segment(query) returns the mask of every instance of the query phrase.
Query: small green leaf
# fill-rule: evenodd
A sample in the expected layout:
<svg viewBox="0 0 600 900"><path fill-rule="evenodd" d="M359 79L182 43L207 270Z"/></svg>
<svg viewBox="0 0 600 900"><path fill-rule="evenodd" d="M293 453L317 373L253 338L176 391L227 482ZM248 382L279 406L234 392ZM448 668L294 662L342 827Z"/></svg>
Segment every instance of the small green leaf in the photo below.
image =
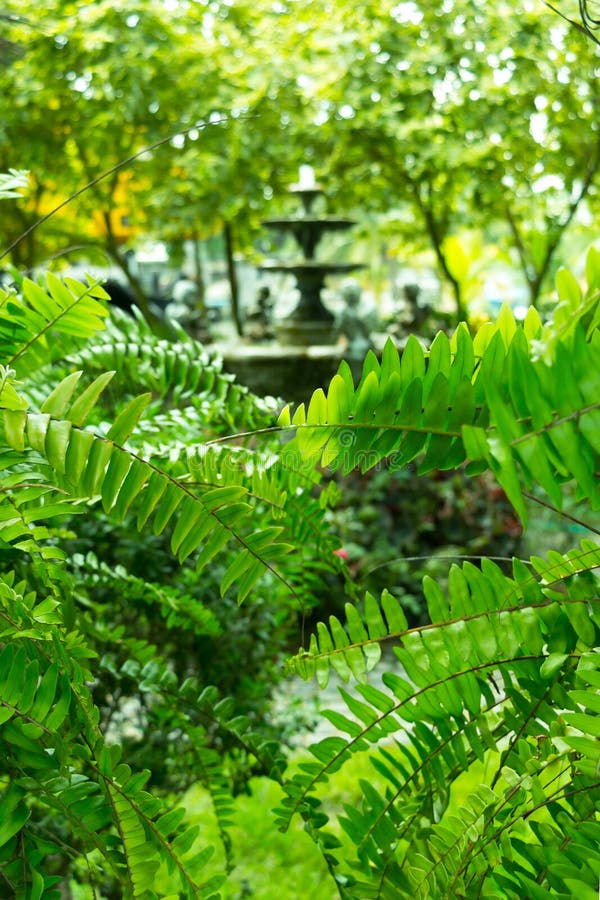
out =
<svg viewBox="0 0 600 900"><path fill-rule="evenodd" d="M277 425L283 427L288 427L291 423L290 407L288 403L284 408L279 415L277 421Z"/></svg>
<svg viewBox="0 0 600 900"><path fill-rule="evenodd" d="M66 458L72 426L68 420L51 420L46 434L45 447L45 451L49 462L58 472L65 473L66 469Z"/></svg>
<svg viewBox="0 0 600 900"><path fill-rule="evenodd" d="M66 452L65 461L65 473L70 482L75 485L79 483L83 472L86 465L95 439L92 433L72 429L70 435L69 444Z"/></svg>
<svg viewBox="0 0 600 900"><path fill-rule="evenodd" d="M23 410L4 409L3 414L4 424L6 439L10 447L18 451L23 451L25 448L25 432L27 424L27 413Z"/></svg>
<svg viewBox="0 0 600 900"><path fill-rule="evenodd" d="M151 399L152 395L147 393L139 396L130 401L117 417L108 432L107 438L117 444L122 445L130 436Z"/></svg>
<svg viewBox="0 0 600 900"><path fill-rule="evenodd" d="M101 492L102 501L104 509L108 512L113 506L119 491L131 464L131 460L128 454L115 450L112 455L104 478L102 483Z"/></svg>
<svg viewBox="0 0 600 900"><path fill-rule="evenodd" d="M408 623L403 609L399 601L386 589L382 592L381 601L381 605L388 624L389 633L404 633L408 628Z"/></svg>
<svg viewBox="0 0 600 900"><path fill-rule="evenodd" d="M427 604L431 623L439 623L446 622L450 617L450 612L449 607L443 592L437 583L430 576L426 575L423 580L423 589Z"/></svg>
<svg viewBox="0 0 600 900"><path fill-rule="evenodd" d="M6 379L1 383L0 390L0 409L7 410L26 410L29 404L26 399L19 395L10 381Z"/></svg>
<svg viewBox="0 0 600 900"><path fill-rule="evenodd" d="M468 459L473 461L486 459L489 453L489 449L485 429L475 426L465 425L462 428L462 436L466 454Z"/></svg>
<svg viewBox="0 0 600 900"><path fill-rule="evenodd" d="M81 394L73 403L66 417L75 425L82 426L93 409L99 397L113 377L115 373L113 370L99 375Z"/></svg>
<svg viewBox="0 0 600 900"><path fill-rule="evenodd" d="M222 598L233 583L239 579L254 561L255 557L253 557L249 550L245 549L235 557L221 580L220 590Z"/></svg>
<svg viewBox="0 0 600 900"><path fill-rule="evenodd" d="M45 449L46 434L51 417L47 414L40 414L32 413L28 415L27 424L27 436L29 443L33 449L43 453Z"/></svg>
<svg viewBox="0 0 600 900"><path fill-rule="evenodd" d="M551 680L554 676L562 667L564 663L568 658L568 654L552 653L545 659L540 668L540 675L545 680Z"/></svg>
<svg viewBox="0 0 600 900"><path fill-rule="evenodd" d="M12 783L6 791L0 800L0 848L5 844L24 827L30 816L30 812L23 801L25 794L21 789Z"/></svg>
<svg viewBox="0 0 600 900"><path fill-rule="evenodd" d="M565 268L560 268L556 275L556 284L559 300L567 303L575 311L581 303L582 299L581 289L577 280L571 272Z"/></svg>
<svg viewBox="0 0 600 900"><path fill-rule="evenodd" d="M44 402L41 408L41 412L50 414L55 417L61 417L65 410L75 390L82 373L81 371L76 371L61 381Z"/></svg>
<svg viewBox="0 0 600 900"><path fill-rule="evenodd" d="M306 422L309 425L318 425L327 424L327 399L322 389L318 389L313 394L309 403Z"/></svg>
<svg viewBox="0 0 600 900"><path fill-rule="evenodd" d="M596 628L589 613L587 604L579 602L566 602L563 606L571 624L581 642L591 648L595 646L596 642Z"/></svg>
<svg viewBox="0 0 600 900"><path fill-rule="evenodd" d="M565 712L563 715L564 720L573 727L592 737L600 738L600 716L571 712Z"/></svg>
<svg viewBox="0 0 600 900"><path fill-rule="evenodd" d="M403 384L408 384L416 378L422 380L425 374L425 356L423 348L420 342L415 336L411 334L407 341L401 357L401 375Z"/></svg>

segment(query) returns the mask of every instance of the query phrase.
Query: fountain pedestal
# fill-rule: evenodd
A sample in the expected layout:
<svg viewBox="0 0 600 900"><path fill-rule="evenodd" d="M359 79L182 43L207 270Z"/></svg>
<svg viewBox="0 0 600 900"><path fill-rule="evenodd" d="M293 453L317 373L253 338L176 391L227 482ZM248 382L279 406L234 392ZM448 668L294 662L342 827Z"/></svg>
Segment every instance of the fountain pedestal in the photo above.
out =
<svg viewBox="0 0 600 900"><path fill-rule="evenodd" d="M334 344L337 338L337 329L334 316L324 305L321 299L321 294L327 275L331 274L338 275L350 273L358 268L358 264L325 264L309 260L303 263L293 264L264 263L261 267L262 271L267 272L291 274L295 277L296 285L300 295L296 307L289 316L275 324L275 331L280 342L284 344L308 346L313 345Z"/></svg>
<svg viewBox="0 0 600 900"><path fill-rule="evenodd" d="M289 402L305 402L317 388L327 385L335 374L345 354L345 348L341 343L334 345L282 345L278 340L254 345L238 343L217 348L223 357L224 369L234 375L238 381L260 396L275 396Z"/></svg>

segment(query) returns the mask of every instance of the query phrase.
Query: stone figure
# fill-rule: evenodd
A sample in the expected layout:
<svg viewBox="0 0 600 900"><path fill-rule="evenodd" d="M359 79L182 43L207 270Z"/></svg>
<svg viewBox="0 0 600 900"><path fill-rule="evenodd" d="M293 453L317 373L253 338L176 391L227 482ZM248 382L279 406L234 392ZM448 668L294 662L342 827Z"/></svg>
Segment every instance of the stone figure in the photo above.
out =
<svg viewBox="0 0 600 900"><path fill-rule="evenodd" d="M195 306L197 302L199 294L197 282L190 277L185 272L181 272L171 291L171 297L173 302L177 304L182 304L191 308Z"/></svg>
<svg viewBox="0 0 600 900"><path fill-rule="evenodd" d="M258 292L255 308L247 315L247 333L248 337L254 340L266 340L273 337L272 320L274 302L271 296L270 288L267 286L261 286Z"/></svg>
<svg viewBox="0 0 600 900"><path fill-rule="evenodd" d="M408 283L404 285L403 290L405 301L409 316L409 325L412 330L417 330L424 324L431 311L430 305L419 302L419 298L422 290L418 284Z"/></svg>
<svg viewBox="0 0 600 900"><path fill-rule="evenodd" d="M111 301L111 305L115 306L127 313L132 314L133 307L137 306L135 297L132 290L116 279L110 278L101 284L103 288L109 296Z"/></svg>
<svg viewBox="0 0 600 900"><path fill-rule="evenodd" d="M180 272L178 277L170 291L170 299L166 306L166 316L178 324L189 334L196 339L202 341L208 341L210 337L205 309L199 303L200 296L198 282L184 272Z"/></svg>
<svg viewBox="0 0 600 900"><path fill-rule="evenodd" d="M355 280L349 280L342 286L341 295L344 302L344 307L338 321L339 331L346 337L348 344L348 351L351 356L362 356L369 349L371 342L371 334L376 325L376 318L374 310L364 309L361 303L361 287Z"/></svg>

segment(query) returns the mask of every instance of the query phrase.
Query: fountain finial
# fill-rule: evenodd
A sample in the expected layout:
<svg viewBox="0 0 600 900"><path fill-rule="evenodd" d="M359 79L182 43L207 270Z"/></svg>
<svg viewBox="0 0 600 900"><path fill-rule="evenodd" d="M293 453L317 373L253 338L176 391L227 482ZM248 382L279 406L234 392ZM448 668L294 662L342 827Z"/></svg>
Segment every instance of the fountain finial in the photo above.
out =
<svg viewBox="0 0 600 900"><path fill-rule="evenodd" d="M302 204L304 215L308 217L311 213L313 203L316 197L322 193L321 185L317 183L315 176L314 168L308 164L301 164L299 168L298 182L290 186L290 191L298 196Z"/></svg>
<svg viewBox="0 0 600 900"><path fill-rule="evenodd" d="M299 176L298 187L302 189L312 189L316 187L316 183L314 169L311 165L303 164L299 168Z"/></svg>

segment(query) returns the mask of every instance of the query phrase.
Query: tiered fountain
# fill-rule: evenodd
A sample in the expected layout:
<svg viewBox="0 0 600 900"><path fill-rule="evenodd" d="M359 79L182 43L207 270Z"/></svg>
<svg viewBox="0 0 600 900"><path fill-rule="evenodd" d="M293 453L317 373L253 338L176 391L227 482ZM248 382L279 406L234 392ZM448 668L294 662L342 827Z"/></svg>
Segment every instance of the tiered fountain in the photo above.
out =
<svg viewBox="0 0 600 900"><path fill-rule="evenodd" d="M276 334L281 345L298 345L302 346L334 344L337 337L334 316L322 302L321 293L327 276L348 274L361 268L363 264L351 263L321 262L316 259L316 250L324 233L335 231L347 231L355 223L350 219L331 216L315 216L312 211L314 200L324 192L316 182L312 166L304 165L300 167L298 183L291 186L290 192L300 198L302 208L297 216L269 219L262 222L266 227L293 236L303 255L302 260L289 262L267 262L260 266L261 271L294 275L299 295L297 306L286 319L276 324Z"/></svg>
<svg viewBox="0 0 600 900"><path fill-rule="evenodd" d="M330 216L318 216L313 213L313 202L324 192L316 182L311 166L301 166L298 182L289 189L301 202L301 210L296 216L269 219L263 223L268 228L293 236L302 253L302 259L292 262L264 262L259 269L264 273L281 273L294 275L299 296L296 307L287 317L273 322L276 340L244 341L226 345L221 349L226 370L236 375L239 381L260 395L276 395L287 400L305 400L313 390L326 384L333 376L346 352L344 342L339 342L334 314L322 303L321 292L328 276L347 274L361 268L361 264L316 261L316 251L322 237L328 231L346 231L354 225L353 220Z"/></svg>

